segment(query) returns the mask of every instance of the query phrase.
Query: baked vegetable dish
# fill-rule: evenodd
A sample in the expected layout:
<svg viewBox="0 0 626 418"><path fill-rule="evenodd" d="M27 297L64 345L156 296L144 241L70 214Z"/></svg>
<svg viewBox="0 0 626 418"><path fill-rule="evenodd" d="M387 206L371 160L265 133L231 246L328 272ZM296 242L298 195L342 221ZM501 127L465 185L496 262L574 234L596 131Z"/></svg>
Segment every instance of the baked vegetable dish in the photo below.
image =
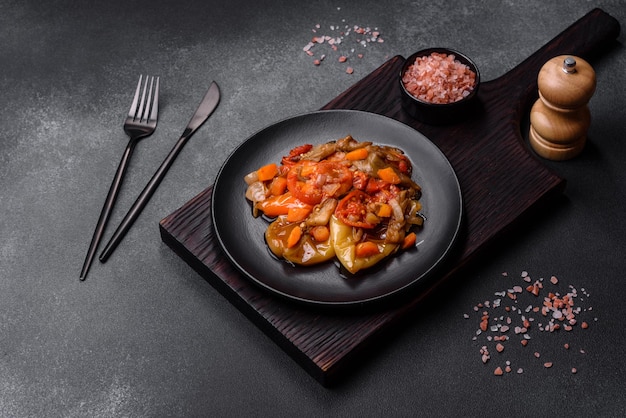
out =
<svg viewBox="0 0 626 418"><path fill-rule="evenodd" d="M277 163L269 163L244 176L247 187L245 196L252 203L252 214L256 217L262 215L270 222L265 233L266 244L275 256L295 264L307 266L328 261L337 258L346 271L353 274L375 265L396 252L415 247L417 234L423 226L425 218L421 213L421 187L412 180L412 164L402 150L394 147L358 141L349 135L338 140L317 145L305 144L293 149Z"/></svg>

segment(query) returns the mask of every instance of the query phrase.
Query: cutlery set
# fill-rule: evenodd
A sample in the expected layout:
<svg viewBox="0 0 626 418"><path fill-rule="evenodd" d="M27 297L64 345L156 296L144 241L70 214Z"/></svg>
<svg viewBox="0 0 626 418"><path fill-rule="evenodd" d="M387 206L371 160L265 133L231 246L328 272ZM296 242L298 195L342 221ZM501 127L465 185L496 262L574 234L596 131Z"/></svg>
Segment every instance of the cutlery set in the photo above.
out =
<svg viewBox="0 0 626 418"><path fill-rule="evenodd" d="M80 280L85 280L102 239L131 157L134 149L139 140L151 135L156 129L158 116L159 78L140 76L129 112L124 123L124 130L130 138L118 167L101 211L80 275ZM122 240L154 193L184 146L190 138L214 111L220 101L220 92L217 84L213 81L193 116L177 142L133 204L100 255L99 260L104 263L111 255Z"/></svg>

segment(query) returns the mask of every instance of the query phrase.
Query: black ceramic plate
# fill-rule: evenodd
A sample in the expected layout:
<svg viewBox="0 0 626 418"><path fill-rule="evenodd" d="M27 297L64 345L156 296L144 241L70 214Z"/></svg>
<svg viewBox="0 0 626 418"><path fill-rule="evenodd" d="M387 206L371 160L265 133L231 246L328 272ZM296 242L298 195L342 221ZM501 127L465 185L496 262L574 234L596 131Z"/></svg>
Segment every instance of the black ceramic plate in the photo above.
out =
<svg viewBox="0 0 626 418"><path fill-rule="evenodd" d="M462 199L459 184L453 169L441 151L423 135L408 126L389 118L366 112L346 110L332 110L309 113L284 120L268 127L250 137L234 151L222 167L213 188L212 203L212 214L216 235L223 250L232 263L252 281L278 295L310 304L339 306L373 302L406 291L414 285L426 279L441 263L452 247L459 230L462 217ZM421 200L426 221L423 230L418 232L418 249L399 253L369 270L363 271L354 276L344 276L337 263L330 262L310 267L294 266L275 258L265 244L264 233L269 223L262 218L253 218L250 204L245 198L246 185L243 179L246 174L270 162L279 163L281 158L296 146L308 143L317 144L341 138L349 134L357 140L395 146L402 149L414 164L413 179L422 186L423 194Z"/></svg>

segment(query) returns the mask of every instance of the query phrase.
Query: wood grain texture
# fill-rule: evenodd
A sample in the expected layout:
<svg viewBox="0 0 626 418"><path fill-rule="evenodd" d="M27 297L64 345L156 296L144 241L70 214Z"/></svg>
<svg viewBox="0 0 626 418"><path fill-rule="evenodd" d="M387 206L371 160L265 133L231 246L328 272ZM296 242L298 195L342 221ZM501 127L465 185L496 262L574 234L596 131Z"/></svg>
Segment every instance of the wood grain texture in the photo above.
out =
<svg viewBox="0 0 626 418"><path fill-rule="evenodd" d="M479 108L473 118L453 126L429 126L411 119L401 108L398 75L404 59L399 56L394 57L326 105L322 109L355 109L381 114L398 120L417 129L439 146L454 167L460 182L464 200L465 228L456 253L431 287L421 289L401 303L372 311L347 313L314 311L273 297L246 279L225 259L214 236L210 214L211 186L160 222L162 240L237 307L323 385L331 385L348 371L353 360L420 305L432 290L455 274L507 231L517 220L563 189L565 181L547 168L530 151L520 132L522 120L537 97L537 74L543 64L551 57L562 54L574 54L590 60L619 35L620 27L617 21L599 9L595 9L567 29L526 60L498 79L484 83L479 92Z"/></svg>

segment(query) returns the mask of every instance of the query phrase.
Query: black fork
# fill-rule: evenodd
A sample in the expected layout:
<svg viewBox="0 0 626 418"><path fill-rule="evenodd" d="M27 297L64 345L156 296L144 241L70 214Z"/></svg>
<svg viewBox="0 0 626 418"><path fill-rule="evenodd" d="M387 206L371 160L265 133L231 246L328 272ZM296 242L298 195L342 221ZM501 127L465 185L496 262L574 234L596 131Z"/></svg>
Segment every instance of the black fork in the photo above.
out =
<svg viewBox="0 0 626 418"><path fill-rule="evenodd" d="M139 139L149 136L155 131L157 124L159 88L159 78L150 77L146 76L145 81L140 77L129 113L124 123L124 130L130 138L116 172L97 223L80 275L81 280L85 279L103 235L107 223L114 205L128 165L135 146Z"/></svg>

